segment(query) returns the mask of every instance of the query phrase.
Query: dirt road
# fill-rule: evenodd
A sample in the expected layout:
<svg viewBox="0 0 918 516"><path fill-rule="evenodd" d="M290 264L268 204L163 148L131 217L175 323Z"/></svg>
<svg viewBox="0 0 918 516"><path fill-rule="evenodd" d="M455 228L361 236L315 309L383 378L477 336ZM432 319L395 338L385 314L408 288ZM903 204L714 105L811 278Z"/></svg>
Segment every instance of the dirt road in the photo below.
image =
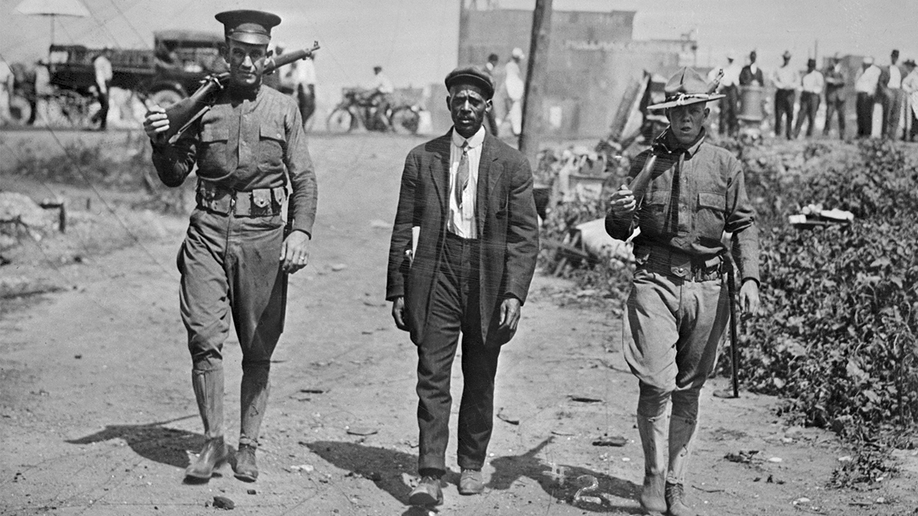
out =
<svg viewBox="0 0 918 516"><path fill-rule="evenodd" d="M310 146L319 170L320 204L310 267L291 278L286 329L272 365L272 393L258 457L262 473L256 484L239 483L227 468L205 485L184 485L181 478L190 453L204 442L190 383L190 363L178 311L175 254L183 234L185 220L158 216L144 222L143 238L111 234L137 244L105 256L83 256L81 263L44 267L67 289L20 310L4 310L0 329L0 514L120 515L127 514L212 514L215 494L233 499L236 513L262 515L420 515L428 512L405 506L415 470L417 439L414 386L415 351L406 334L395 329L383 298L387 245L404 155L419 139L363 135L347 137L313 136ZM571 303L571 284L539 275L524 311L519 333L502 353L495 404L499 412L485 473L487 488L482 496L459 497L453 440L444 505L437 510L444 515L519 515L640 514L636 499L642 474L642 458L633 416L638 389L620 354L620 319L610 312ZM704 396L702 428L687 492L691 506L706 515L784 515L804 513L867 515L911 514L917 505L913 477L905 476L868 493L824 489L839 458L850 454L827 432L785 426L775 414L776 399L744 393L739 400L712 398L710 391L728 386L719 378ZM226 345L227 437L234 445L238 435L240 356L237 342ZM591 443L604 434L625 436L624 447L598 447ZM89 224L89 214L74 213L74 225ZM454 399L461 390L461 376L454 370ZM110 231L134 231L137 225L123 224ZM745 463L726 460L728 453L749 460ZM101 209L96 217L116 216Z"/></svg>

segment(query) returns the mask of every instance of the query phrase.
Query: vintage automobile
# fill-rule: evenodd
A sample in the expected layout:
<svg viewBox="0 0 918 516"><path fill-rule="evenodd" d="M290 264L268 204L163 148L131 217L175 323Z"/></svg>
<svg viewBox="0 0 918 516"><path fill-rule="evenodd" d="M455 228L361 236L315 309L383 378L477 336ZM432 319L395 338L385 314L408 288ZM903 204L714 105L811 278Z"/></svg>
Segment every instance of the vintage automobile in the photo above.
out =
<svg viewBox="0 0 918 516"><path fill-rule="evenodd" d="M220 47L225 42L222 34L209 32L185 30L165 30L154 33L154 50L126 49L111 49L109 59L112 65L113 77L110 86L130 91L144 101L166 107L188 96L197 89L202 79L209 74L227 71L226 63L220 55ZM87 125L95 98L95 77L93 62L105 49L93 49L80 45L51 45L47 66L48 80L53 91L50 98L65 118L74 126Z"/></svg>

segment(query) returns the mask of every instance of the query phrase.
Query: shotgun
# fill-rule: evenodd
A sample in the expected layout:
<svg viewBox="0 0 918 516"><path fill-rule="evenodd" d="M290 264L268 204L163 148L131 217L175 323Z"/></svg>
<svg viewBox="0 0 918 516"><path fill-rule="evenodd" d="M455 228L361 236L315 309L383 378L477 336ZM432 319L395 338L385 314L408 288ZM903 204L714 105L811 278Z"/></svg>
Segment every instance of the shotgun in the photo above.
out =
<svg viewBox="0 0 918 516"><path fill-rule="evenodd" d="M738 364L737 319L737 312L736 307L737 299L737 293L735 275L735 261L732 255L732 233L724 233L722 240L726 246L725 259L729 301L730 323L730 337L733 398L739 398Z"/></svg>
<svg viewBox="0 0 918 516"><path fill-rule="evenodd" d="M174 143L187 129L193 123L208 111L216 98L216 94L226 86L230 75L228 71L218 74L212 74L204 78L200 87L189 97L170 106L165 109L169 122L169 128L165 133L165 139L170 143ZM264 76L272 73L279 68L310 56L320 48L318 42L314 42L313 47L307 50L299 50L270 58L264 69Z"/></svg>

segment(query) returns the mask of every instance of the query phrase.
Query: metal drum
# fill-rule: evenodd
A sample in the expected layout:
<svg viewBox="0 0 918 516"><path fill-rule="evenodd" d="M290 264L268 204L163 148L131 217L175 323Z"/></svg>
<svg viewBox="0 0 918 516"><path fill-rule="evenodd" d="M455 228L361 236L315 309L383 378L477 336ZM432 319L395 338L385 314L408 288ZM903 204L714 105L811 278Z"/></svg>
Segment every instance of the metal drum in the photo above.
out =
<svg viewBox="0 0 918 516"><path fill-rule="evenodd" d="M737 118L747 122L761 122L764 118L763 108L764 90L763 86L753 85L741 86L740 101L741 108Z"/></svg>

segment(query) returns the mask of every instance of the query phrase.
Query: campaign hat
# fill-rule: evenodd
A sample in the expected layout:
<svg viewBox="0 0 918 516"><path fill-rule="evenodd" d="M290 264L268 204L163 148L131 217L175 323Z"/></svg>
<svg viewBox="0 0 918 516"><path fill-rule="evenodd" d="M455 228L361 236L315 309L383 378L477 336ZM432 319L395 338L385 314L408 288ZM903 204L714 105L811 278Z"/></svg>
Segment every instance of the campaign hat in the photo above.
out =
<svg viewBox="0 0 918 516"><path fill-rule="evenodd" d="M783 58L788 59L791 57L791 52L790 54L789 50L785 50L783 54L782 55Z"/></svg>
<svg viewBox="0 0 918 516"><path fill-rule="evenodd" d="M269 43L271 38L271 29L281 23L281 18L274 14L256 10L233 10L219 13L214 17L224 25L224 31L226 39L254 45L265 45Z"/></svg>
<svg viewBox="0 0 918 516"><path fill-rule="evenodd" d="M708 84L701 74L689 67L683 67L669 79L664 88L666 97L664 102L649 106L647 110L657 110L708 102L718 100L726 95L712 93L716 88L716 84Z"/></svg>
<svg viewBox="0 0 918 516"><path fill-rule="evenodd" d="M445 79L445 84L448 90L454 85L459 84L468 84L477 86L481 88L487 99L492 99L494 92L494 85L490 75L480 67L472 65L473 66L460 67L455 69L448 74Z"/></svg>

